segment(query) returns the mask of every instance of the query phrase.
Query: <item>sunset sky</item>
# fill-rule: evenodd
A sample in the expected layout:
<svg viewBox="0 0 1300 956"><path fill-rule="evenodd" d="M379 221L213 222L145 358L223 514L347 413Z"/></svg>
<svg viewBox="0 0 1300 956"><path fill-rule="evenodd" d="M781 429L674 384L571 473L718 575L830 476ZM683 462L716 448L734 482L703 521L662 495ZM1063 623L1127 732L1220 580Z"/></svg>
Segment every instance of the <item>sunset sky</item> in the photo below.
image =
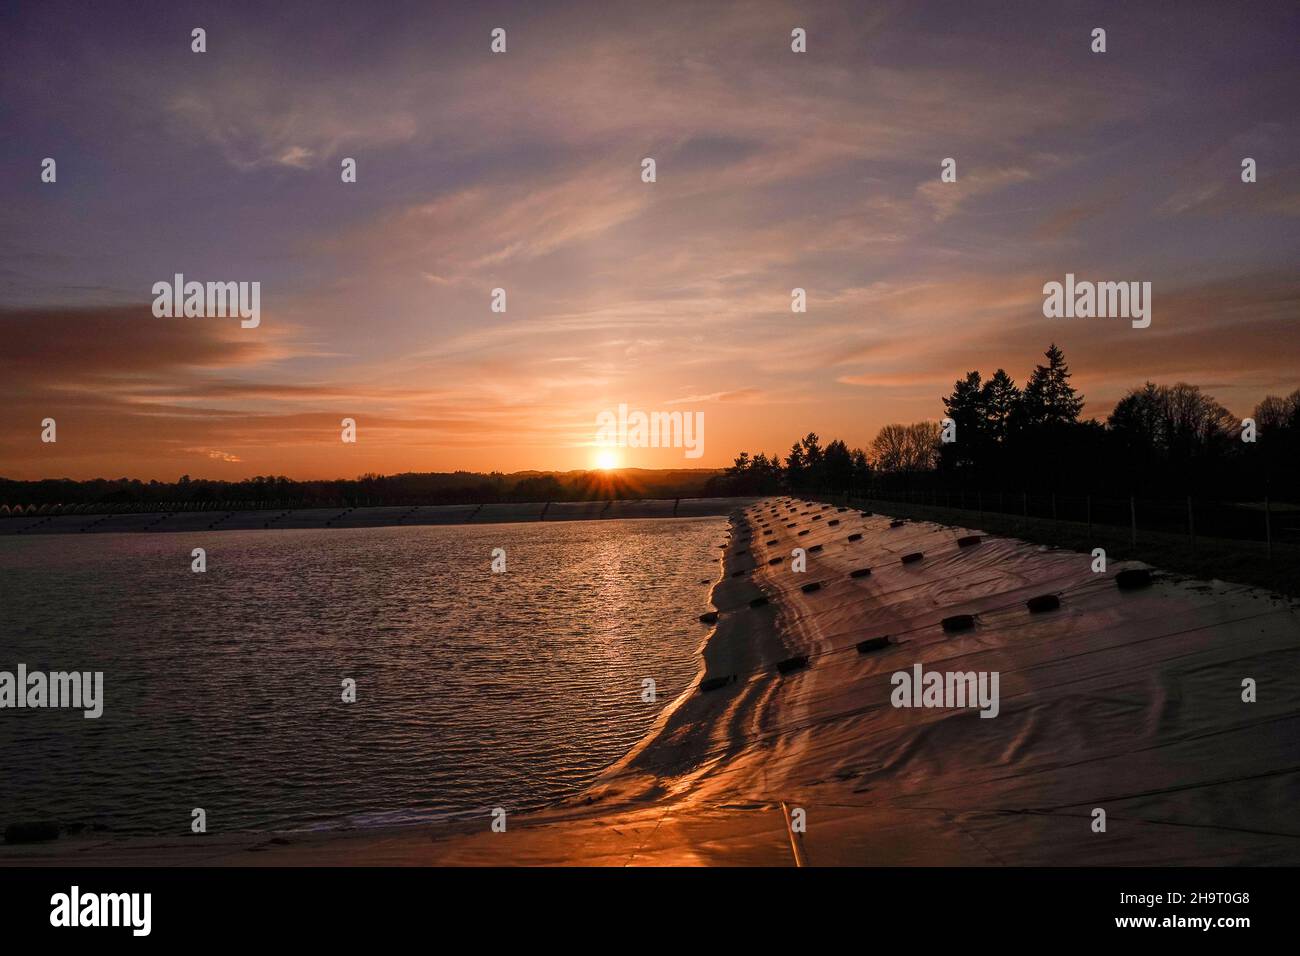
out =
<svg viewBox="0 0 1300 956"><path fill-rule="evenodd" d="M719 467L742 449L784 452L806 430L865 446L883 423L941 417L940 398L967 369L1006 367L1019 385L1052 340L1063 346L1090 415L1105 416L1124 391L1147 380L1196 382L1241 416L1263 396L1300 387L1300 139L1296 132L1300 6L1293 3L1171 4L912 3L425 3L22 4L0 16L0 477L351 477L366 471L573 469L595 464L596 415L609 408L705 413L705 455L688 461L680 450L622 450L619 463L644 467ZM1135 330L1123 319L1044 319L1042 286L1070 272L1083 279L1152 281L1153 325ZM261 282L261 326L224 318L154 318L151 287L178 272L197 280ZM359 442L339 441L341 418L357 419ZM791 314L791 288L807 289L808 313ZM507 29L508 52L489 52L491 28ZM508 313L489 311L492 287L507 289ZM790 30L807 28L808 53L791 53ZM939 182L942 158L957 159L958 182ZM1258 161L1258 183L1241 183L1242 157ZM207 29L207 53L191 53L191 28ZM340 182L342 158L357 159L358 182ZM42 158L57 159L57 183L40 182ZM1107 53L1090 52L1090 31L1107 29ZM44 417L57 419L58 443L40 442ZM658 182L641 182L642 158L656 159Z"/></svg>

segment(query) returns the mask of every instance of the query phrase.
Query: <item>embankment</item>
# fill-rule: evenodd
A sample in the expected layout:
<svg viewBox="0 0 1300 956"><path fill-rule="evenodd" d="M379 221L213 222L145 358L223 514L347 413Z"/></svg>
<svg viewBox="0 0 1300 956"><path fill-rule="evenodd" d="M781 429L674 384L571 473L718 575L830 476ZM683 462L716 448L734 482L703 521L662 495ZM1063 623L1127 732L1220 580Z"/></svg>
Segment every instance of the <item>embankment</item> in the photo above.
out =
<svg viewBox="0 0 1300 956"><path fill-rule="evenodd" d="M736 512L713 596L719 616L703 652L702 682L665 710L649 736L578 799L537 813L511 816L505 833L492 832L489 819L455 826L249 839L190 838L155 844L85 844L73 857L80 863L313 864L792 865L797 856L811 865L1141 865L1300 864L1300 607L1255 589L1152 572L1119 577L1119 572L1149 570L1132 562L1097 570L1093 557L927 522L897 521L819 503L771 498ZM917 667L941 675L941 694L902 707L896 693ZM68 862L69 850L53 845L5 849L0 863ZM959 704L945 693L958 686L997 688L996 701ZM796 547L805 551L806 571L793 570Z"/></svg>

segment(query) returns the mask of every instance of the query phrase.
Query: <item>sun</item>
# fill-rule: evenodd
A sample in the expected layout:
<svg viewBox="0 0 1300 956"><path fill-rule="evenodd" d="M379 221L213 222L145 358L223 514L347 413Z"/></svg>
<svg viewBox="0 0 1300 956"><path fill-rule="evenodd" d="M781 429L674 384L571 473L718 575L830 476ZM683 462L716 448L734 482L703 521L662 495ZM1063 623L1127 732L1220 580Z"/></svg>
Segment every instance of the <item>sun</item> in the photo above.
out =
<svg viewBox="0 0 1300 956"><path fill-rule="evenodd" d="M603 450L596 453L596 467L601 470L611 470L617 468L619 464L617 452L610 450Z"/></svg>

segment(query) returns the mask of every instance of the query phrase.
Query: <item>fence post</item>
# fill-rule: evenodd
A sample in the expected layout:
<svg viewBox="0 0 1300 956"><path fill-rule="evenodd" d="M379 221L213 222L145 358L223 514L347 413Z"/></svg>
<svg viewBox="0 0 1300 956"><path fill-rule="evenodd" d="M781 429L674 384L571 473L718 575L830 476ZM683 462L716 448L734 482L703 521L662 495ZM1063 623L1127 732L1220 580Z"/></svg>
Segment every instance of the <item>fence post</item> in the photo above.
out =
<svg viewBox="0 0 1300 956"><path fill-rule="evenodd" d="M1196 542L1194 528L1194 518L1192 501L1192 497L1187 495L1188 523L1189 539L1192 553L1195 554Z"/></svg>
<svg viewBox="0 0 1300 956"><path fill-rule="evenodd" d="M1088 533L1089 539L1091 539L1093 530L1091 508L1091 498L1090 494L1086 496L1086 507L1087 515Z"/></svg>
<svg viewBox="0 0 1300 956"><path fill-rule="evenodd" d="M1137 533L1135 504L1135 496L1131 495L1130 500L1131 528L1131 545L1136 548Z"/></svg>
<svg viewBox="0 0 1300 956"><path fill-rule="evenodd" d="M1027 491L1022 492L1022 510L1023 514L1022 523L1022 529L1027 531L1028 527L1027 494Z"/></svg>
<svg viewBox="0 0 1300 956"><path fill-rule="evenodd" d="M982 494L982 491L977 491L977 505L979 518L977 519L982 523L983 521Z"/></svg>
<svg viewBox="0 0 1300 956"><path fill-rule="evenodd" d="M1267 556L1270 561L1272 560L1271 521L1271 516L1269 498L1266 494L1264 501L1265 507L1265 521L1267 552Z"/></svg>
<svg viewBox="0 0 1300 956"><path fill-rule="evenodd" d="M1053 525L1053 535L1059 535L1059 523L1058 518L1055 492L1052 492L1051 497L1051 502Z"/></svg>

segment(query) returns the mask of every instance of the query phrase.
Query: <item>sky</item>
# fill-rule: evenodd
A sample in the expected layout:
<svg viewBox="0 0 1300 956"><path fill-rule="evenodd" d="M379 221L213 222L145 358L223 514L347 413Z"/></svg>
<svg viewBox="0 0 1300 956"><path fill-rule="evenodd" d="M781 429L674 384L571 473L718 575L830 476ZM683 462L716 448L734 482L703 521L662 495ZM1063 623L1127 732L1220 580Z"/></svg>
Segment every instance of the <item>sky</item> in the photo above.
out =
<svg viewBox="0 0 1300 956"><path fill-rule="evenodd" d="M651 468L725 466L740 450L782 452L809 430L865 447L883 424L942 417L941 398L966 371L1005 368L1020 385L1052 341L1063 347L1089 416L1104 417L1127 390L1148 381L1197 383L1242 417L1263 397L1300 388L1300 137L1296 136L1300 7L1293 3L1210 4L986 3L285 3L13 3L0 16L0 477L351 477L367 472L574 469L597 465L597 416L616 408L704 415L703 454L689 459L681 448L621 448L604 463ZM1044 317L1044 282L1078 279L1152 282L1152 325L1141 330L1122 319ZM178 273L197 281L259 281L262 321L252 329L229 317L155 317L152 286ZM1241 182L1242 158L1256 159L1258 182ZM956 159L957 182L940 182L941 160ZM793 28L807 30L807 53L791 52ZM807 312L791 312L793 288L807 290ZM356 183L341 182L342 159L356 159ZM490 51L492 29L506 30L506 53ZM1106 29L1106 53L1091 52L1093 28ZM356 420L357 442L341 441L341 420ZM56 159L56 182L41 182L43 158ZM506 289L506 312L491 311L492 289ZM206 30L206 53L191 51L193 28ZM57 442L40 440L45 418L57 421ZM644 158L656 160L656 182L642 181Z"/></svg>

